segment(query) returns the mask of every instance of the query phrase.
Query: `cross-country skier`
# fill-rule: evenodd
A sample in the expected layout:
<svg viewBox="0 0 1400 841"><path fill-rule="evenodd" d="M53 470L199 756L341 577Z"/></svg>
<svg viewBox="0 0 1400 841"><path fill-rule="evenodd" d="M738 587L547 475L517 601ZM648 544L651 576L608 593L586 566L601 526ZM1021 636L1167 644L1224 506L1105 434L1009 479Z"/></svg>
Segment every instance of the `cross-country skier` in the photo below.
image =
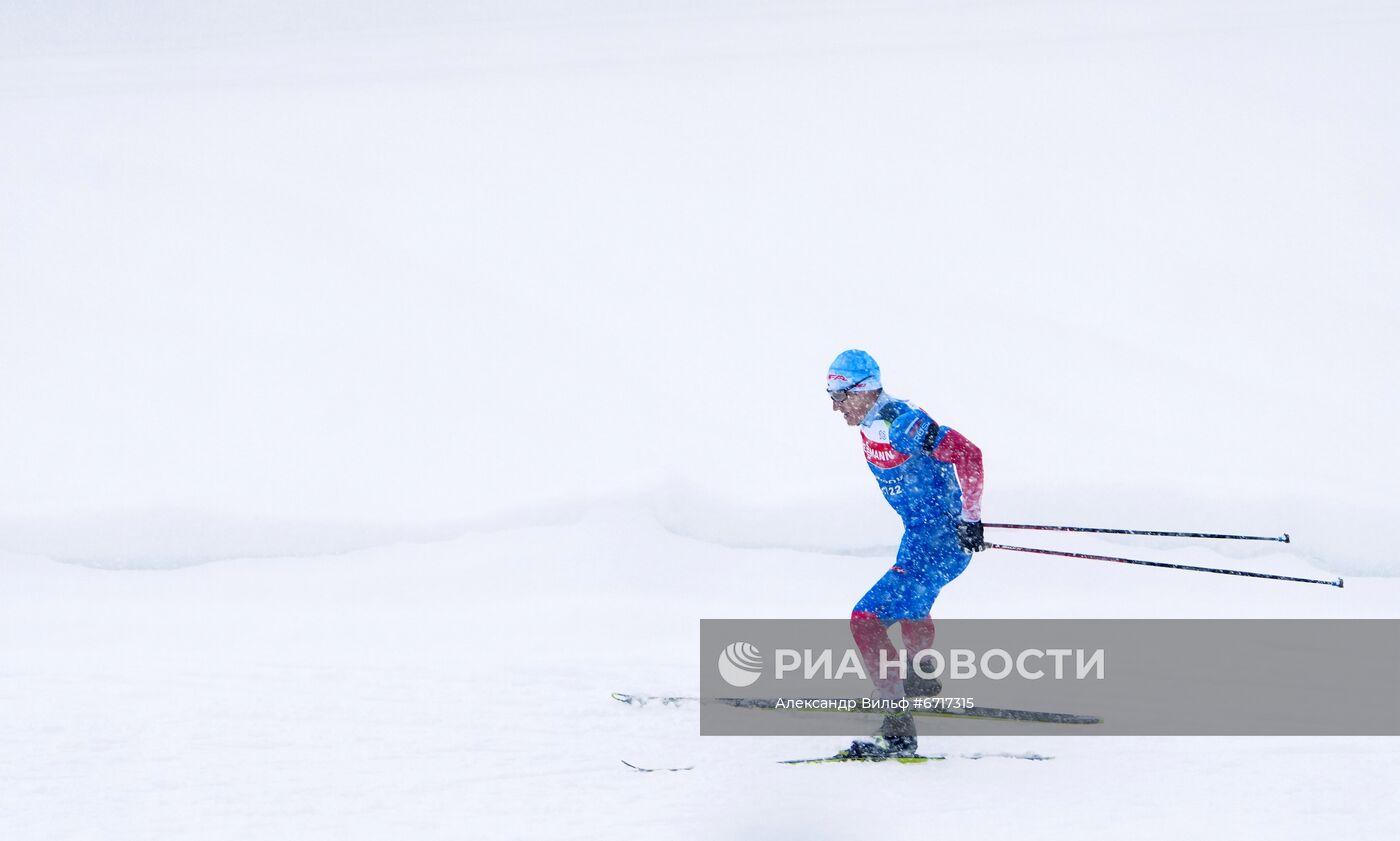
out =
<svg viewBox="0 0 1400 841"><path fill-rule="evenodd" d="M936 680L920 678L911 667L902 681L896 673L882 680L879 671L882 649L888 661L899 662L888 629L898 622L906 651L911 653L932 648L935 628L928 614L941 589L966 569L974 552L984 549L980 510L983 474L981 451L957 431L937 423L918 406L886 394L875 359L862 350L847 350L836 357L828 372L827 388L833 407L851 426L860 426L865 458L884 497L904 521L905 530L895 563L854 606L850 621L852 634L880 698L889 701L937 694L941 688ZM855 741L843 756L907 756L917 752L917 739L911 715L888 714L874 741Z"/></svg>

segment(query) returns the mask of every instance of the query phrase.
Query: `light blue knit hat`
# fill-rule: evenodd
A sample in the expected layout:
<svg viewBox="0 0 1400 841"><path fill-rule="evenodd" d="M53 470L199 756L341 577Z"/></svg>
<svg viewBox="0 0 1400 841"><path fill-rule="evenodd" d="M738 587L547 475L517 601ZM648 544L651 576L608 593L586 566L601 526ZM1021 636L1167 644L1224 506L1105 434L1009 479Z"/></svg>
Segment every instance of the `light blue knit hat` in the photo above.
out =
<svg viewBox="0 0 1400 841"><path fill-rule="evenodd" d="M827 379L827 391L832 392L848 390L859 392L882 389L879 366L873 358L863 350L852 349L841 352L832 363L829 369Z"/></svg>

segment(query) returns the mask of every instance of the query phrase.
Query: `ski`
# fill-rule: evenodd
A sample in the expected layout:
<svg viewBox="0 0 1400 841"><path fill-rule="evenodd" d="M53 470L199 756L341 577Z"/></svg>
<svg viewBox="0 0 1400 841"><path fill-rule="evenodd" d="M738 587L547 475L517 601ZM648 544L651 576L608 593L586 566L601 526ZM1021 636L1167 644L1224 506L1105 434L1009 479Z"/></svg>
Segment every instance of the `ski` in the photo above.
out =
<svg viewBox="0 0 1400 841"><path fill-rule="evenodd" d="M864 756L856 757L839 755L837 756L806 759L780 760L780 764L817 764L851 762L871 762L894 761L906 764L915 764L947 760L948 756L944 754L905 756ZM987 752L961 753L963 759L977 760L987 758L997 758L1018 759L1034 761L1048 761L1054 757L1035 753Z"/></svg>
<svg viewBox="0 0 1400 841"><path fill-rule="evenodd" d="M779 764L799 765L804 764L828 764L858 762L882 762L891 761L903 764L921 764L946 760L946 755L936 754L934 755L895 756L845 756L837 755L829 757L825 757L783 760L779 760Z"/></svg>
<svg viewBox="0 0 1400 841"><path fill-rule="evenodd" d="M892 761L901 764L924 764L948 760L947 754L940 754L905 756L843 756L838 754L827 757L821 757L778 760L778 764L799 765L832 764L858 762L874 763ZM963 759L977 760L987 758L998 758L1019 759L1035 761L1048 761L1054 757L1034 753L979 752L960 754ZM622 764L633 770L644 773L665 772L676 772L692 770L697 766L669 767L644 767L622 760Z"/></svg>
<svg viewBox="0 0 1400 841"><path fill-rule="evenodd" d="M889 756L876 756L850 757L837 755L828 757L824 757L778 760L778 764L798 765L805 764L830 764L856 762L876 762L893 761L903 764L920 764L945 760L947 756L941 755ZM648 767L638 766L625 760L621 760L622 764L635 771L644 773L665 772L675 772L693 770L696 766L672 767Z"/></svg>
<svg viewBox="0 0 1400 841"><path fill-rule="evenodd" d="M946 708L924 709L913 709L909 711L911 715L923 717L935 717L1039 723L1082 725L1094 725L1103 723L1100 717L1080 714L985 707L973 707L964 709ZM675 696L635 695L623 693L612 693L613 698L629 705L641 707L650 704L677 707L689 703L714 702L738 708L783 711L788 711L780 706L777 699L732 698L710 698L704 699L694 696ZM854 709L850 710L821 710L825 712L841 712L871 714L879 714L875 711Z"/></svg>

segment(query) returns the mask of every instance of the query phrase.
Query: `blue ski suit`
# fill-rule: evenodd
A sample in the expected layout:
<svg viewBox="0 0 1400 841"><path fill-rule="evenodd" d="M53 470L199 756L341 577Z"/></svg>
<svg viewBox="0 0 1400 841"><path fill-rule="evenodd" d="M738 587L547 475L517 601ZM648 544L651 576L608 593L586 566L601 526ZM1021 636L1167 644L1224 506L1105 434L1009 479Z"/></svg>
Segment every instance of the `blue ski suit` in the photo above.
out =
<svg viewBox="0 0 1400 841"><path fill-rule="evenodd" d="M972 556L962 548L957 535L957 520L980 521L980 502L983 476L980 450L955 430L938 424L918 406L882 393L863 420L860 429L867 463L884 497L904 521L905 530L895 563L854 606L852 618L872 617L885 628L900 620L925 620L942 587L964 572Z"/></svg>

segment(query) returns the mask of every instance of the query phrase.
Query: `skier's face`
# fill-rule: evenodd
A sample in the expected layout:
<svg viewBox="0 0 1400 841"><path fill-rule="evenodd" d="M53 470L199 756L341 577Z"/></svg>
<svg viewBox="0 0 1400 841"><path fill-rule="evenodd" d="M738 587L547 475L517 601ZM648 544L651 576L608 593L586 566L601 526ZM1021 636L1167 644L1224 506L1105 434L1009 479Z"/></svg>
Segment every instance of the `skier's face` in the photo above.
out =
<svg viewBox="0 0 1400 841"><path fill-rule="evenodd" d="M858 426L878 399L880 391L876 390L865 392L848 392L838 393L833 396L833 411L840 412L849 426Z"/></svg>

